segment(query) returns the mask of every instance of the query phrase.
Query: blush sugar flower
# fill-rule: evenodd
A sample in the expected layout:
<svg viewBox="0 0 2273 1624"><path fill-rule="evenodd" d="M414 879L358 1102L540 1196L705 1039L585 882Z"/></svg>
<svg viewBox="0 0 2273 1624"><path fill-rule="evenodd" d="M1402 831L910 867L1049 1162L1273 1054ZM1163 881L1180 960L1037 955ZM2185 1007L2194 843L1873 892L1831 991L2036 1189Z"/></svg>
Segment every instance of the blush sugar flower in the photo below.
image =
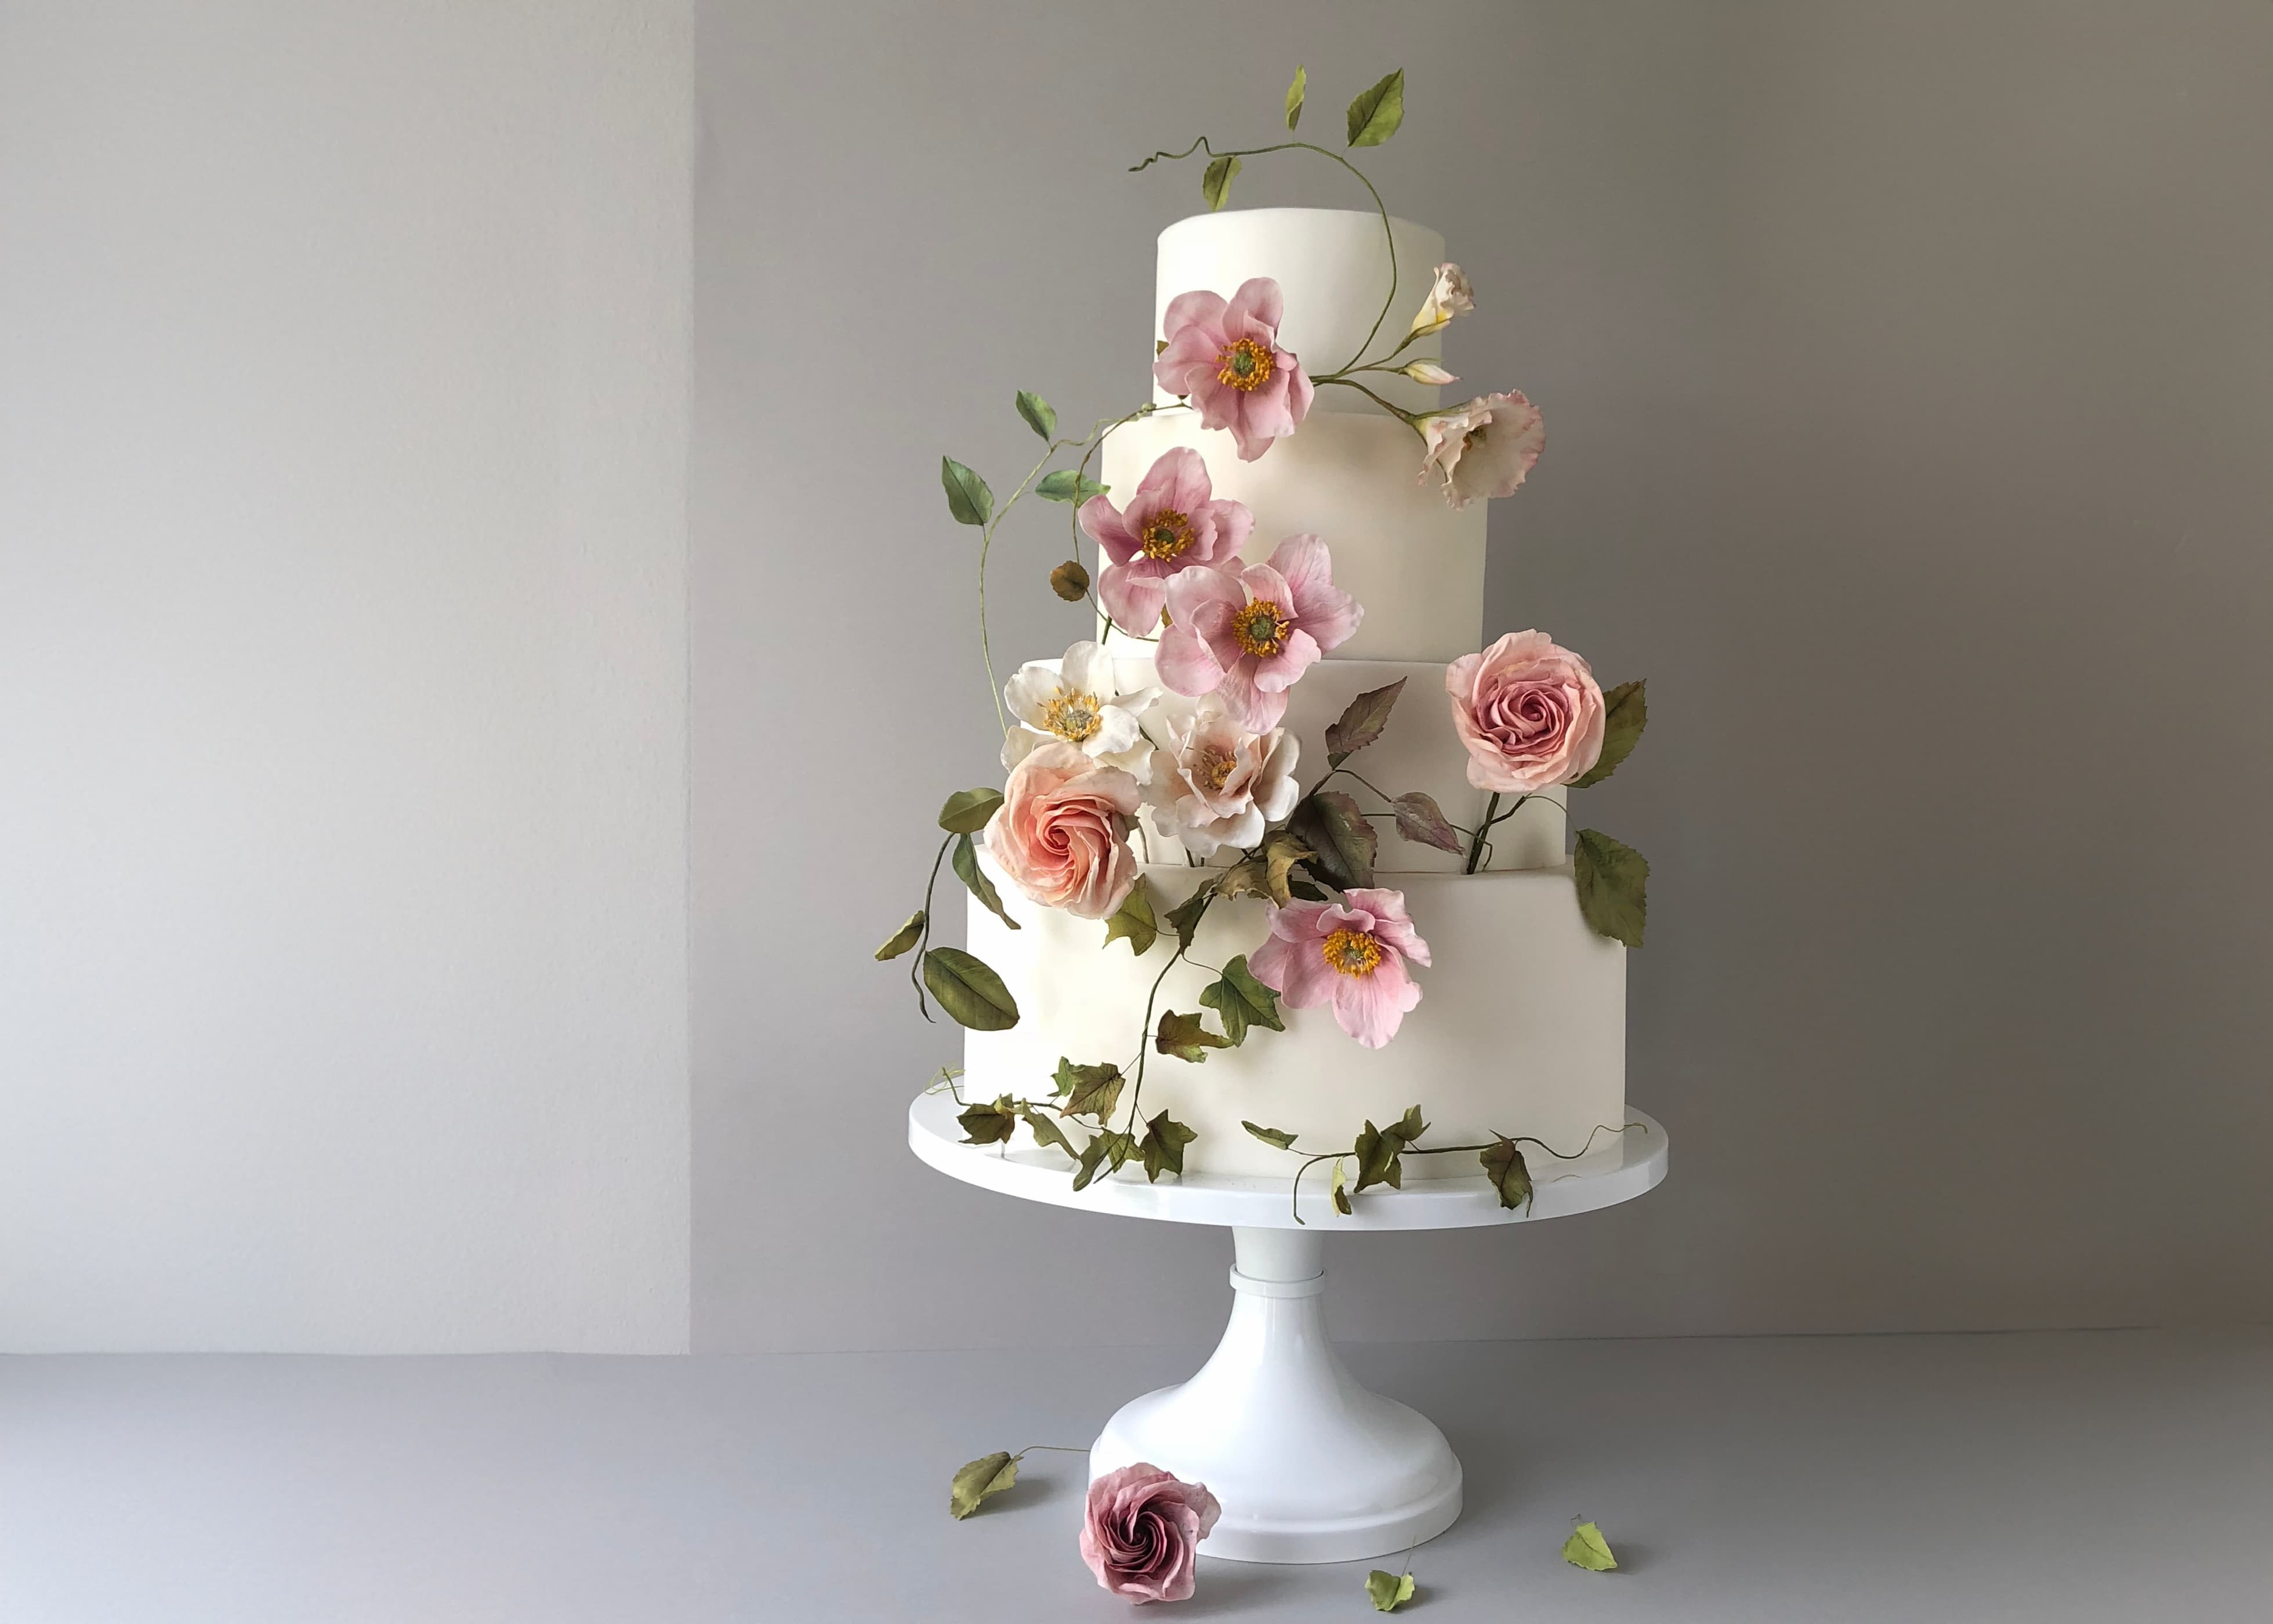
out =
<svg viewBox="0 0 2273 1624"><path fill-rule="evenodd" d="M1025 664L1004 686L1004 700L1021 725L1005 736L1001 760L1006 769L1015 768L1038 747L1054 739L1075 747L1095 761L1129 771L1141 785L1149 777L1152 746L1141 731L1140 718L1160 691L1152 686L1122 691L1117 682L1114 660L1096 643L1084 641L1069 645L1054 670L1046 661Z"/></svg>
<svg viewBox="0 0 2273 1624"><path fill-rule="evenodd" d="M1144 727L1156 745L1153 779L1146 794L1145 818L1160 835L1178 840L1191 853L1204 859L1224 847L1249 847L1261 840L1267 824L1288 816L1300 793L1294 776L1299 741L1283 727L1258 733L1241 726L1212 695L1197 703L1165 699L1145 718Z"/></svg>
<svg viewBox="0 0 2273 1624"><path fill-rule="evenodd" d="M1600 757L1605 726L1605 700L1587 661L1537 629L1507 634L1484 650L1464 657L1448 667L1445 680L1455 729L1469 755L1467 777L1473 786L1491 792L1528 793L1571 782L1590 771Z"/></svg>
<svg viewBox="0 0 2273 1624"><path fill-rule="evenodd" d="M1434 284L1421 310L1416 313L1408 332L1407 341L1439 332L1457 316L1474 311L1473 289L1457 264L1448 263L1436 267Z"/></svg>
<svg viewBox="0 0 2273 1624"><path fill-rule="evenodd" d="M1429 949L1414 929L1402 892L1391 889L1359 888L1346 891L1342 903L1294 901L1272 912L1269 937L1250 957L1250 968L1257 979L1278 992L1289 1008L1302 1009L1330 1003L1339 1027L1366 1048L1380 1049L1398 1032L1403 1015L1417 1006L1422 993L1407 974L1407 962L1430 966Z"/></svg>
<svg viewBox="0 0 2273 1624"><path fill-rule="evenodd" d="M1022 892L1036 903L1092 920L1109 918L1124 902L1137 879L1136 859L1127 838L1139 803L1138 784L1129 771L1096 763L1070 743L1053 740L1032 749L1009 774L1003 800L986 828L987 852Z"/></svg>
<svg viewBox="0 0 2273 1624"><path fill-rule="evenodd" d="M1157 628L1164 606L1166 580L1187 567L1233 567L1254 525L1251 512L1239 501L1213 499L1206 465L1197 451L1179 446L1155 460L1124 510L1116 508L1104 494L1090 499L1080 509L1081 526L1110 560L1097 582L1099 601L1115 623L1126 630L1147 635Z"/></svg>
<svg viewBox="0 0 2273 1624"><path fill-rule="evenodd" d="M1164 347L1154 365L1155 377L1161 387L1189 401L1198 412L1202 427L1231 431L1242 461L1261 457L1275 438L1293 433L1309 410L1314 388L1294 353L1278 346L1277 331L1283 316L1283 294L1275 280L1265 277L1247 280L1228 302L1213 291L1197 290L1180 294L1168 304L1164 321Z"/></svg>
<svg viewBox="0 0 2273 1624"><path fill-rule="evenodd" d="M1217 693L1234 720L1257 733L1276 726L1286 711L1287 691L1321 655L1347 640L1361 622L1363 609L1332 583L1330 550L1314 535L1300 535L1283 540L1267 562L1230 571L1190 568L1171 578L1166 590L1169 619L1156 651L1156 670L1167 688L1189 697Z"/></svg>
<svg viewBox="0 0 2273 1624"><path fill-rule="evenodd" d="M1424 417L1419 423L1426 447L1420 478L1423 484L1437 474L1449 505L1462 508L1476 497L1505 497L1519 489L1544 447L1543 417L1520 391L1480 396L1454 410Z"/></svg>
<svg viewBox="0 0 2273 1624"><path fill-rule="evenodd" d="M1187 1600L1195 1591L1197 1547L1214 1526L1220 1514L1219 1503L1203 1484L1187 1483L1148 1462L1137 1462L1099 1476L1090 1486L1079 1542L1080 1553L1103 1589L1136 1602Z"/></svg>

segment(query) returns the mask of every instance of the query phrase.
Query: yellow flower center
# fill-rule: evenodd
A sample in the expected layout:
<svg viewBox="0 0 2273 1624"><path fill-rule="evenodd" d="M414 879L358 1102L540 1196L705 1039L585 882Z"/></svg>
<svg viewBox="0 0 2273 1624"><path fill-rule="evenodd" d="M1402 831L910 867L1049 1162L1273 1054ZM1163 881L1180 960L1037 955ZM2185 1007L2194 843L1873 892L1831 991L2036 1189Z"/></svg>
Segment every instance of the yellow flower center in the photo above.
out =
<svg viewBox="0 0 2273 1624"><path fill-rule="evenodd" d="M1220 792L1237 763L1233 753L1217 747L1202 747L1197 754L1189 771L1192 781L1211 795Z"/></svg>
<svg viewBox="0 0 2273 1624"><path fill-rule="evenodd" d="M1273 656L1282 649L1290 629L1290 622L1284 610L1273 601L1258 599L1251 601L1234 613L1232 625L1235 637L1247 652L1261 657Z"/></svg>
<svg viewBox="0 0 2273 1624"><path fill-rule="evenodd" d="M1192 541L1192 525L1187 515L1173 510L1162 510L1155 515L1143 530L1141 549L1144 555L1155 560L1174 559L1187 550Z"/></svg>
<svg viewBox="0 0 2273 1624"><path fill-rule="evenodd" d="M1062 691L1044 708L1044 722L1048 730L1069 741L1078 744L1096 734L1101 726L1101 703L1097 696L1087 693Z"/></svg>
<svg viewBox="0 0 2273 1624"><path fill-rule="evenodd" d="M1377 940L1369 934L1340 929L1331 933L1322 943L1322 956L1328 966L1343 974L1358 978L1371 974L1383 960L1383 951Z"/></svg>
<svg viewBox="0 0 2273 1624"><path fill-rule="evenodd" d="M1251 392L1268 382L1276 370L1272 351L1251 339L1242 338L1219 353L1219 381L1244 392Z"/></svg>

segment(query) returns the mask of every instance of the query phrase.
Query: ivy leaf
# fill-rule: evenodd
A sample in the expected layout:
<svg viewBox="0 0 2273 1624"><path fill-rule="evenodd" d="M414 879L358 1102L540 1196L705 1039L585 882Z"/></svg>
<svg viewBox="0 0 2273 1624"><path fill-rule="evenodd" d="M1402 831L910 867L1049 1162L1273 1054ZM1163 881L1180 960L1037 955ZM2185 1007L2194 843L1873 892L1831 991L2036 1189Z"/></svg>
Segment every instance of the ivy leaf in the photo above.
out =
<svg viewBox="0 0 2273 1624"><path fill-rule="evenodd" d="M1012 930L1021 929L1019 923L1007 914L996 888L979 866L972 836L967 833L957 835L950 862L954 871L979 901Z"/></svg>
<svg viewBox="0 0 2273 1624"><path fill-rule="evenodd" d="M1110 488L1074 470L1058 470L1044 476L1033 487L1036 494L1045 500L1061 502L1082 501L1094 496L1106 493Z"/></svg>
<svg viewBox="0 0 2273 1624"><path fill-rule="evenodd" d="M1345 1216L1353 1214L1354 1210L1349 1192L1346 1186L1346 1175L1343 1161L1338 1157L1332 1164L1330 1171L1330 1188L1332 1203L1338 1212Z"/></svg>
<svg viewBox="0 0 2273 1624"><path fill-rule="evenodd" d="M1079 602L1087 593L1091 581L1088 570L1076 560L1069 560L1054 568L1050 574L1049 582L1054 594L1065 602Z"/></svg>
<svg viewBox="0 0 2273 1624"><path fill-rule="evenodd" d="M1384 1137L1397 1139L1402 1145L1409 1147L1426 1132L1428 1125L1422 1116L1418 1104L1410 1107L1399 1120L1382 1131Z"/></svg>
<svg viewBox="0 0 2273 1624"><path fill-rule="evenodd" d="M1007 1142L1014 1136L1017 1119L1010 1096L1000 1096L991 1104L974 1103L960 1113L956 1119L968 1136L963 1142L973 1145Z"/></svg>
<svg viewBox="0 0 2273 1624"><path fill-rule="evenodd" d="M1030 1106L1022 1106L1018 1113L1020 1119L1025 1123L1039 1145L1046 1147L1054 1145L1077 1159L1079 1151L1058 1124L1044 1113Z"/></svg>
<svg viewBox="0 0 2273 1624"><path fill-rule="evenodd" d="M951 516L962 524L984 527L994 511L992 493L985 480L968 466L944 455L941 463L941 479Z"/></svg>
<svg viewBox="0 0 2273 1624"><path fill-rule="evenodd" d="M1225 1037L1206 1030L1199 1015L1165 1011L1161 1016L1155 1040L1156 1051L1195 1064L1205 1063L1207 1049L1219 1049L1231 1046Z"/></svg>
<svg viewBox="0 0 2273 1624"><path fill-rule="evenodd" d="M924 984L952 1019L966 1028L982 1031L1005 1030L1016 1025L1019 1016L1016 1002L995 972L975 956L958 949L942 946L927 949L921 962Z"/></svg>
<svg viewBox="0 0 2273 1624"><path fill-rule="evenodd" d="M987 1497L1012 1487L1016 1481L1017 1460L1007 1452L999 1451L969 1462L956 1471L950 1485L950 1515L958 1521L970 1517Z"/></svg>
<svg viewBox="0 0 2273 1624"><path fill-rule="evenodd" d="M1146 882L1141 875L1120 909L1106 921L1105 945L1124 937L1129 941L1133 955L1140 959L1152 950L1159 934Z"/></svg>
<svg viewBox="0 0 2273 1624"><path fill-rule="evenodd" d="M1204 882L1191 896L1165 916L1167 923L1175 930L1181 951L1189 951L1197 933L1202 915L1213 898L1213 884Z"/></svg>
<svg viewBox="0 0 2273 1624"><path fill-rule="evenodd" d="M927 923L927 913L919 909L910 916L908 920L895 934L875 951L874 959L879 961L886 961L897 958L913 948L919 940Z"/></svg>
<svg viewBox="0 0 2273 1624"><path fill-rule="evenodd" d="M1215 895L1227 899L1249 894L1267 895L1282 907L1290 900L1290 872L1294 866L1313 854L1301 841L1282 830L1267 836L1259 856L1247 858L1224 871L1214 885Z"/></svg>
<svg viewBox="0 0 2273 1624"><path fill-rule="evenodd" d="M1057 425L1057 414L1046 401L1034 392L1021 390L1016 394L1016 405L1018 414L1037 434L1046 441L1054 436Z"/></svg>
<svg viewBox="0 0 2273 1624"><path fill-rule="evenodd" d="M1399 678L1396 682L1357 695L1325 733L1329 767L1339 767L1349 756L1378 740L1407 679Z"/></svg>
<svg viewBox="0 0 2273 1624"><path fill-rule="evenodd" d="M1444 816L1435 800L1424 792L1412 792L1397 797L1392 803L1399 835L1407 841L1426 845L1459 856L1466 850L1461 837Z"/></svg>
<svg viewBox="0 0 2273 1624"><path fill-rule="evenodd" d="M1094 1116L1101 1124L1109 1118L1114 1110L1125 1079L1116 1064L1077 1065L1062 1056L1054 1078L1059 1094L1069 1096L1064 1109L1068 1114Z"/></svg>
<svg viewBox="0 0 2273 1624"><path fill-rule="evenodd" d="M938 816L938 826L949 832L968 834L981 831L1003 801L1002 793L989 787L980 787L957 792L948 798Z"/></svg>
<svg viewBox="0 0 2273 1624"><path fill-rule="evenodd" d="M1594 766L1571 784L1573 788L1588 787L1608 778L1633 750L1647 726L1646 681L1635 680L1618 685L1605 694L1604 733L1600 755Z"/></svg>
<svg viewBox="0 0 2273 1624"><path fill-rule="evenodd" d="M1605 1572L1617 1568L1617 1562L1599 1527L1593 1522L1579 1523L1563 1546L1562 1556L1566 1562L1590 1572Z"/></svg>
<svg viewBox="0 0 2273 1624"><path fill-rule="evenodd" d="M1373 884L1372 865L1377 847L1377 836L1352 798L1338 791L1317 790L1297 805L1286 828L1312 851L1308 865L1319 877L1344 891Z"/></svg>
<svg viewBox="0 0 2273 1624"><path fill-rule="evenodd" d="M1242 1044L1250 1024L1276 1031L1285 1030L1275 992L1254 976L1243 954L1227 962L1222 977L1200 992L1199 1004L1217 1011L1228 1043L1234 1048Z"/></svg>
<svg viewBox="0 0 2273 1624"><path fill-rule="evenodd" d="M1502 1137L1479 1153L1484 1171L1498 1194L1503 1208L1528 1207L1534 1194L1533 1182L1520 1148L1512 1140Z"/></svg>
<svg viewBox="0 0 2273 1624"><path fill-rule="evenodd" d="M1227 200L1231 183L1242 168L1242 160L1233 154L1214 157L1205 168L1203 176L1203 192L1211 211L1220 210Z"/></svg>
<svg viewBox="0 0 2273 1624"><path fill-rule="evenodd" d="M1294 1149L1298 1135L1283 1131L1263 1127L1250 1121L1242 1120L1242 1128L1258 1139L1282 1150Z"/></svg>
<svg viewBox="0 0 2273 1624"><path fill-rule="evenodd" d="M1101 1167L1108 1163L1111 1170L1117 1171L1135 1151L1135 1143L1128 1133L1117 1132L1105 1132L1094 1136L1080 1155L1080 1166L1072 1183L1076 1192L1085 1188L1097 1176Z"/></svg>
<svg viewBox="0 0 2273 1624"><path fill-rule="evenodd" d="M1296 129L1303 108L1307 81L1306 69L1299 64L1285 97L1285 126L1291 132Z"/></svg>
<svg viewBox="0 0 2273 1624"><path fill-rule="evenodd" d="M1287 883L1290 896L1305 900L1324 902L1330 899L1329 893L1319 886L1304 878L1290 877Z"/></svg>
<svg viewBox="0 0 2273 1624"><path fill-rule="evenodd" d="M1579 902L1588 926L1597 933L1638 949L1643 945L1647 911L1646 887L1650 865L1641 853L1596 830L1579 830L1574 843L1574 876Z"/></svg>
<svg viewBox="0 0 2273 1624"><path fill-rule="evenodd" d="M1186 1125L1172 1120L1165 1109L1150 1121L1139 1151L1149 1182L1155 1182L1161 1170L1183 1173L1183 1147L1198 1138L1197 1132Z"/></svg>
<svg viewBox="0 0 2273 1624"><path fill-rule="evenodd" d="M1396 134L1403 117L1404 76L1401 69L1394 71L1355 98L1347 111L1347 144L1353 147L1379 146Z"/></svg>
<svg viewBox="0 0 2273 1624"><path fill-rule="evenodd" d="M1366 1591L1377 1612L1392 1613L1400 1605L1413 1599L1416 1583L1409 1571L1400 1575L1377 1569L1369 1573L1365 1583Z"/></svg>
<svg viewBox="0 0 2273 1624"><path fill-rule="evenodd" d="M1375 1184L1386 1184L1394 1188L1401 1188L1401 1154L1405 1142L1395 1133L1396 1124L1387 1134L1367 1120L1352 1152L1359 1162L1356 1192L1361 1193Z"/></svg>

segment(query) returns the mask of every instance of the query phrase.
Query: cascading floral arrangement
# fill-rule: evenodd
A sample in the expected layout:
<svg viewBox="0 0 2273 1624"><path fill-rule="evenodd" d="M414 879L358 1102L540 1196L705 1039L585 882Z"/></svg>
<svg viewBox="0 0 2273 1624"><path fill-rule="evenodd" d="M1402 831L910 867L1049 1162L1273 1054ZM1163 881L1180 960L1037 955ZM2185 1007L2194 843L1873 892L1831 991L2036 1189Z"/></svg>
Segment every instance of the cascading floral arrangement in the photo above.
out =
<svg viewBox="0 0 2273 1624"><path fill-rule="evenodd" d="M1010 929L1020 928L979 861L979 845L1030 903L1106 922L1105 951L1124 939L1139 957L1172 930L1177 949L1152 984L1129 1062L1060 1060L1050 1100L964 1101L948 1067L968 1143L1007 1143L1020 1125L1072 1159L1076 1190L1135 1160L1151 1178L1182 1169L1193 1129L1141 1109L1145 1066L1154 1055L1189 1064L1285 1025L1284 1010L1324 1009L1359 1044L1382 1048L1419 1004L1431 952L1400 891L1374 883L1381 820L1399 837L1459 856L1470 875L1489 862L1492 831L1537 793L1600 784L1632 752L1647 719L1642 681L1602 689L1586 661L1536 629L1510 634L1447 668L1446 703L1487 808L1473 827L1453 823L1426 793L1384 793L1346 764L1383 733L1405 682L1359 695L1325 734L1327 774L1305 795L1295 780L1299 743L1281 725L1291 688L1359 627L1364 608L1333 583L1330 543L1313 534L1279 539L1262 564L1243 561L1255 519L1245 505L1214 496L1205 462L1189 447L1163 454L1122 502L1090 474L1103 443L1117 429L1161 410L1189 410L1252 462L1302 427L1319 387L1354 389L1414 431L1418 478L1454 507L1519 490L1544 447L1542 414L1520 391L1484 394L1449 410L1407 411L1369 386L1385 373L1437 387L1458 381L1436 355L1408 355L1476 306L1467 277L1446 263L1394 346L1370 357L1397 296L1390 214L1371 182L1341 153L1301 139L1219 153L1204 136L1181 153L1158 152L1133 169L1206 154L1201 190L1211 210L1222 208L1245 159L1296 149L1331 158L1362 183L1381 218L1392 290L1359 352L1337 369L1313 372L1280 342L1283 296L1273 279L1253 278L1230 296L1194 289L1168 304L1153 375L1179 406L1145 402L1067 437L1041 395L1018 391L1015 409L1046 449L1004 501L965 463L943 456L941 473L950 517L976 530L980 648L1003 737L1004 784L951 794L938 815L942 838L919 908L874 956L916 954L909 974L926 1019L933 1001L965 1028L1000 1031L1018 1022L1017 1003L994 970L965 950L930 943L941 861ZM1047 577L1060 599L1096 605L1103 634L996 683L986 626L987 555L1004 518L1029 493L1070 507L1073 554ZM1400 1183L1403 1155L1474 1153L1507 1207L1527 1202L1532 1184L1521 1147L1538 1139L1500 1134L1483 1145L1421 1147L1426 1124L1417 1104L1382 1129L1369 1121L1348 1145L1312 1152L1287 1132L1248 1123L1250 1134L1296 1156L1297 1219L1302 1172L1330 1160L1333 1205L1347 1214L1354 1191ZM1647 860L1599 830L1579 829L1572 860L1579 905L1594 931L1639 948L1646 922ZM1219 967L1192 1012L1155 1009L1167 971L1185 960L1212 904L1249 894L1269 903L1268 939ZM1157 908L1131 844L1140 827L1210 868L1190 897L1171 910ZM1347 109L1347 147L1377 147L1398 132L1405 112L1401 70L1360 94ZM1152 654L1153 682L1122 688L1112 653ZM1307 76L1298 69L1284 105L1290 132L1302 117Z"/></svg>

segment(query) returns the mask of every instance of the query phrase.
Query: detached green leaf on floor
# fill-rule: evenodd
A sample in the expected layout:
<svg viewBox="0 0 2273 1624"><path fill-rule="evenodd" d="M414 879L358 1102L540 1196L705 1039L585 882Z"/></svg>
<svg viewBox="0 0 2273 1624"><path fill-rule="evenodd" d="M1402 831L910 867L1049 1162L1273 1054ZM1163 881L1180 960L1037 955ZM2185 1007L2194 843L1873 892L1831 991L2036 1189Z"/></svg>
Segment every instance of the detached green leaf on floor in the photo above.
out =
<svg viewBox="0 0 2273 1624"><path fill-rule="evenodd" d="M1415 1581L1410 1572L1397 1575L1379 1569L1370 1571L1365 1582L1366 1591L1375 1609L1382 1613L1392 1613L1404 1604L1412 1600L1415 1590Z"/></svg>
<svg viewBox="0 0 2273 1624"><path fill-rule="evenodd" d="M1606 1572L1617 1568L1618 1564L1601 1530L1595 1522L1587 1522L1578 1524L1563 1546L1562 1554L1565 1562L1590 1572Z"/></svg>
<svg viewBox="0 0 2273 1624"><path fill-rule="evenodd" d="M955 1474L950 1485L950 1515L958 1521L969 1517L987 1497L1013 1486L1016 1481L1017 1462L1009 1452L998 1451L964 1464Z"/></svg>

